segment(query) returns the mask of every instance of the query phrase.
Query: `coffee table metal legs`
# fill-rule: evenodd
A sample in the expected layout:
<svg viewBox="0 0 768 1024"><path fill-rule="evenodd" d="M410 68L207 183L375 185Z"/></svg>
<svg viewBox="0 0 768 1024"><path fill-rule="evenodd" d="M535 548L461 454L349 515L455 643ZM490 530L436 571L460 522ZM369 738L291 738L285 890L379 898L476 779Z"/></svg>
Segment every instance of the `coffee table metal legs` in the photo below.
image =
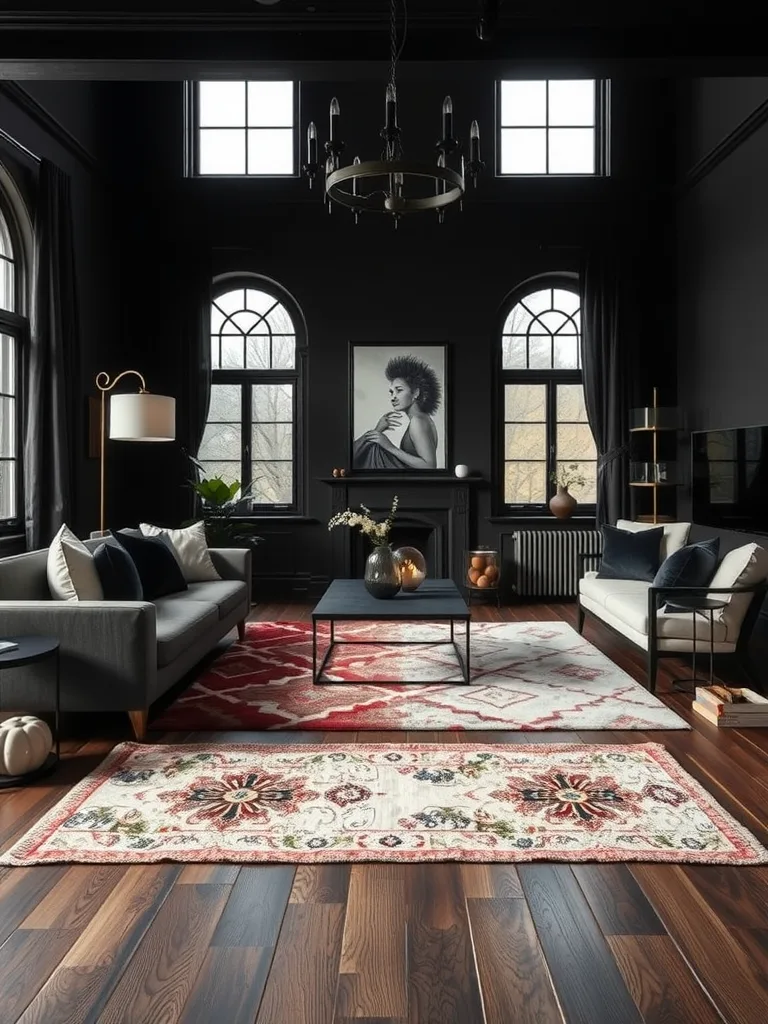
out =
<svg viewBox="0 0 768 1024"><path fill-rule="evenodd" d="M374 680L364 683L360 681L337 679L323 679L322 676L335 647L344 646L369 645L376 641L364 640L337 640L335 636L334 619L324 620L312 617L312 685L342 685L346 684L359 685L390 685L397 684L420 685L445 685L444 681L414 680L399 679L395 680ZM462 683L468 686L471 682L470 623L468 619L464 620L465 630L463 650L455 635L454 620L450 618L450 644L454 647L462 676ZM320 621L328 621L330 625L329 643L318 666L317 636L317 626ZM385 646L396 645L417 646L440 646L445 644L444 640L429 641L407 640L389 640L381 642Z"/></svg>

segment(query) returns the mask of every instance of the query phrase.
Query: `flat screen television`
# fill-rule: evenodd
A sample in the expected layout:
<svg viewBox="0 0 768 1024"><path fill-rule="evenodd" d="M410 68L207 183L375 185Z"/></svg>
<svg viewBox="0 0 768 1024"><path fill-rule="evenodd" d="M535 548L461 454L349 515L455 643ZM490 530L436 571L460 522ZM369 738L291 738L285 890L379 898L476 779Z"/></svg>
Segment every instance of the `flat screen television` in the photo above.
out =
<svg viewBox="0 0 768 1024"><path fill-rule="evenodd" d="M749 427L692 432L691 445L692 471L692 521L697 524L758 534L768 534L768 426Z"/></svg>

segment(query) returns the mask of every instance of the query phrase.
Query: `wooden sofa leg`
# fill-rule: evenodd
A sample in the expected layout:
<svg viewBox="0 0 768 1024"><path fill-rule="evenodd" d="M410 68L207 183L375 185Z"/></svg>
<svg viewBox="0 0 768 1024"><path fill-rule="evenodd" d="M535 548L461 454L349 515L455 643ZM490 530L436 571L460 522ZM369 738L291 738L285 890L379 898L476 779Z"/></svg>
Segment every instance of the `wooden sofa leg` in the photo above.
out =
<svg viewBox="0 0 768 1024"><path fill-rule="evenodd" d="M656 650L649 645L647 656L647 672L648 688L651 693L655 693L656 684L657 666L658 656Z"/></svg>
<svg viewBox="0 0 768 1024"><path fill-rule="evenodd" d="M583 608L580 603L578 603L577 612L577 626L579 634L583 633L583 629L585 620L585 613Z"/></svg>
<svg viewBox="0 0 768 1024"><path fill-rule="evenodd" d="M242 643L245 639L246 627L246 620L244 619L237 623L238 640Z"/></svg>
<svg viewBox="0 0 768 1024"><path fill-rule="evenodd" d="M135 738L138 742L143 742L146 736L148 717L148 709L141 709L128 711L128 715L132 726Z"/></svg>

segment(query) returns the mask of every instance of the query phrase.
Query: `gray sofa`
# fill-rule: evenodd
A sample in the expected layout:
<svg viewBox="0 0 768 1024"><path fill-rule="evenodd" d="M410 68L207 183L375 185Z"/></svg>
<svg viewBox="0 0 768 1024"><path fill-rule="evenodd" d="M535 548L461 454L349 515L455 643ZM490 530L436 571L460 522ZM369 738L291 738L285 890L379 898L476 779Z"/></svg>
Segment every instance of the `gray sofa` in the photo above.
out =
<svg viewBox="0 0 768 1024"><path fill-rule="evenodd" d="M144 739L150 705L188 672L236 625L241 640L251 603L251 549L210 549L211 558L222 580L189 584L187 590L148 602L83 601L71 602L51 599L47 578L47 548L0 559L0 635L47 634L60 640L61 711L128 711L136 738ZM52 710L54 699L52 664L46 662L3 671L0 681L1 708L28 711ZM102 541L88 540L85 544L92 550Z"/></svg>

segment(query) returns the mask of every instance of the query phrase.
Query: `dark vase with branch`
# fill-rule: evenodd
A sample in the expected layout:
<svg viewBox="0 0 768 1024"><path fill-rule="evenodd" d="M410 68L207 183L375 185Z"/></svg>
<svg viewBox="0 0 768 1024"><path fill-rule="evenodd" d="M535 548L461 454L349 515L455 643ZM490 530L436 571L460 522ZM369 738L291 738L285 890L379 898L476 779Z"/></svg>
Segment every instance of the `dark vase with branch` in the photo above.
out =
<svg viewBox="0 0 768 1024"><path fill-rule="evenodd" d="M200 473L200 479L187 481L200 501L201 511L200 515L185 522L184 526L203 520L207 542L210 547L255 547L264 539L256 534L256 524L246 522L241 519L244 500L249 496L250 486L242 491L240 481L225 482L221 477L205 477L205 468L193 457L187 456Z"/></svg>

